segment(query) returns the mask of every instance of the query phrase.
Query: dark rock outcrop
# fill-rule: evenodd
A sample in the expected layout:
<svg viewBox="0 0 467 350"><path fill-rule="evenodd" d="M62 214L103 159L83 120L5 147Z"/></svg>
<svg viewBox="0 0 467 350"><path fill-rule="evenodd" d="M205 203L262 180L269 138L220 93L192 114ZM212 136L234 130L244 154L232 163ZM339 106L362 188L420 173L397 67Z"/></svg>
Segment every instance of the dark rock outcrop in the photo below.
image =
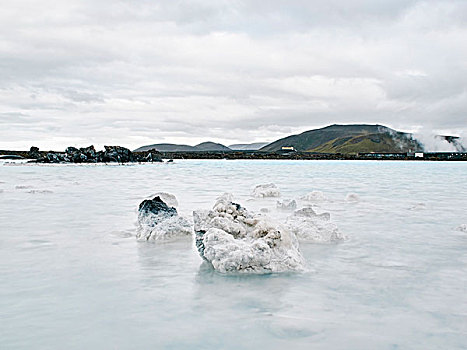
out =
<svg viewBox="0 0 467 350"><path fill-rule="evenodd" d="M52 152L48 152L50 153L47 153L46 158L49 163L58 163L63 160L63 156Z"/></svg>
<svg viewBox="0 0 467 350"><path fill-rule="evenodd" d="M190 238L192 234L192 226L186 219L178 215L176 208L168 206L159 196L156 196L152 199L145 200L139 205L138 224L136 238L139 240L146 240L164 241L182 238Z"/></svg>
<svg viewBox="0 0 467 350"><path fill-rule="evenodd" d="M32 159L37 159L41 157L41 155L38 147L33 146L30 149L29 153L28 151L28 157Z"/></svg>
<svg viewBox="0 0 467 350"><path fill-rule="evenodd" d="M139 206L139 212L142 213L146 214L150 213L155 215L159 215L163 213L165 215L172 216L177 215L177 211L174 207L170 207L158 196L151 200L144 200Z"/></svg>
<svg viewBox="0 0 467 350"><path fill-rule="evenodd" d="M140 156L140 158L142 158L147 162L162 162L162 160L161 153L155 150L151 150L144 156ZM139 155L138 153L137 155Z"/></svg>
<svg viewBox="0 0 467 350"><path fill-rule="evenodd" d="M65 152L55 152L51 151L47 152L40 152L38 147L32 147L28 153L28 157L33 159L37 162L42 163L90 163L113 162L125 163L130 162L162 162L162 156L160 152L153 150L146 152L133 153L127 148L119 146L105 146L105 151L96 151L93 145L88 147L78 148L70 146L66 148Z"/></svg>
<svg viewBox="0 0 467 350"><path fill-rule="evenodd" d="M128 149L124 147L118 146L104 146L105 150L103 158L104 158L104 161L113 161L121 163L131 162L135 160L131 151Z"/></svg>

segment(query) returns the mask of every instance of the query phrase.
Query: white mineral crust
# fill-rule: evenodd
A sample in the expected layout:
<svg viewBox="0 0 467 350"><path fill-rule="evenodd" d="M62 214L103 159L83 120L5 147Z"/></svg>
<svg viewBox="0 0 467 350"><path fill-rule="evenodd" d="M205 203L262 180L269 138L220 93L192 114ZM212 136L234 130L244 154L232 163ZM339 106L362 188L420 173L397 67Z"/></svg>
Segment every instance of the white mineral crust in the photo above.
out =
<svg viewBox="0 0 467 350"><path fill-rule="evenodd" d="M152 212L149 210L139 210L138 217L136 238L139 240L146 240L167 241L193 237L192 236L193 232L191 223L183 217L178 215L176 209L170 206L169 207L162 197L160 193L156 194L163 202L159 204L160 206L158 212ZM169 203L175 196L172 199L168 193Z"/></svg>
<svg viewBox="0 0 467 350"><path fill-rule="evenodd" d="M196 245L202 258L209 262L214 269L222 273L236 272L247 273L265 273L291 271L300 271L304 269L304 260L299 249L299 244L295 235L283 226L276 223L269 217L260 215L253 215L244 208L233 202L231 194L223 194L217 201L212 210L208 211L194 211L194 217L196 240Z"/></svg>
<svg viewBox="0 0 467 350"><path fill-rule="evenodd" d="M251 194L252 196L257 198L272 197L280 197L280 191L275 184L271 183L270 184L266 184L258 185L254 188Z"/></svg>
<svg viewBox="0 0 467 350"><path fill-rule="evenodd" d="M327 200L327 199L323 192L321 191L313 191L301 197L302 200L314 202L319 202Z"/></svg>
<svg viewBox="0 0 467 350"><path fill-rule="evenodd" d="M294 214L288 217L285 224L288 229L295 234L299 241L308 242L323 242L321 243L339 241L345 239L345 236L340 233L336 225L330 221L330 213L317 214L311 207L307 207L295 211Z"/></svg>
<svg viewBox="0 0 467 350"><path fill-rule="evenodd" d="M294 200L280 200L276 202L276 208L282 210L295 210L297 206L297 202Z"/></svg>
<svg viewBox="0 0 467 350"><path fill-rule="evenodd" d="M155 215L150 213L148 214L143 214L138 216L138 222L136 238L139 240L147 240L166 241L175 240L183 238L191 238L192 234L192 226L188 220L180 216L170 216L161 214Z"/></svg>

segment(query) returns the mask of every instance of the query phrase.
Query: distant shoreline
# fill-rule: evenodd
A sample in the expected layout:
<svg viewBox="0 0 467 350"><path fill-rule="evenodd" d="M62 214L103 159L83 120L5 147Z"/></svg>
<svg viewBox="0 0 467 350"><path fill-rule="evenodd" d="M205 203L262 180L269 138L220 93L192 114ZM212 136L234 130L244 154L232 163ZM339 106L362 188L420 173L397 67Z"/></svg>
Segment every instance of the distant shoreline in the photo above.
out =
<svg viewBox="0 0 467 350"><path fill-rule="evenodd" d="M294 151L286 153L257 151L197 151L193 152L158 152L162 159L209 159L246 160L250 159L263 160L392 160L415 161L467 161L467 153L451 152L426 152L417 156L407 153L371 153L349 154L327 154L303 152ZM0 156L12 155L21 157L25 159L31 159L30 152L26 151L8 150L0 150ZM47 151L40 151L41 156L45 156L50 153L59 154L65 154L65 152ZM144 158L149 152L133 152L140 159ZM133 161L137 163L142 161ZM143 161L147 163L152 161ZM91 162L82 162L85 163L93 163Z"/></svg>

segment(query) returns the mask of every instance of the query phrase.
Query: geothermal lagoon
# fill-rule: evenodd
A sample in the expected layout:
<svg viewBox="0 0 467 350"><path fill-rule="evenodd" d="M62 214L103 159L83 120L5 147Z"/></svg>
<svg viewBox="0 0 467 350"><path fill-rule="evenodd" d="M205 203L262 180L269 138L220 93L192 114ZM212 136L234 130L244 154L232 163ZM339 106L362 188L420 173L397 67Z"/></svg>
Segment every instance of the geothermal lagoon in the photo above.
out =
<svg viewBox="0 0 467 350"><path fill-rule="evenodd" d="M0 347L6 349L133 349L137 348L174 349L465 349L467 330L467 273L467 163L463 162L194 160L177 160L173 163L117 165L25 164L21 162L0 162L0 304L1 316ZM269 248L255 241L258 231L238 228L240 238L253 236L247 257L249 265L238 264L237 256L217 244L225 239L242 254L243 243L233 242L220 231L219 220L211 212L220 198L224 198L223 211L250 220L266 231L282 227L291 235L286 246L282 246L285 236L273 243L274 265L256 256ZM171 219L172 236L162 240L163 230L157 230L137 211L141 202L159 193L175 195L165 200L169 206L175 205L179 219ZM193 229L193 210L202 218L198 230L212 230L210 236L216 243L205 260L201 257ZM248 211L238 214L230 203L236 203ZM214 266L208 261L212 256L221 257Z"/></svg>

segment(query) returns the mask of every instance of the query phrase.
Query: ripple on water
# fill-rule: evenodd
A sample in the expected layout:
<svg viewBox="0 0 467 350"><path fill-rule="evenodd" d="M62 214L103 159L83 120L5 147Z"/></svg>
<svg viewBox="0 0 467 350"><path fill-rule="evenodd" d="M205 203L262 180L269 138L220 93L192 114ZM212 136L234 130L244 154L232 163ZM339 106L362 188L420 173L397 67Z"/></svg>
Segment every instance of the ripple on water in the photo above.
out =
<svg viewBox="0 0 467 350"><path fill-rule="evenodd" d="M30 189L34 187L35 186L29 185L17 185L16 184L15 189Z"/></svg>
<svg viewBox="0 0 467 350"><path fill-rule="evenodd" d="M27 193L34 194L48 194L55 193L51 190L30 190L28 191L27 192Z"/></svg>

